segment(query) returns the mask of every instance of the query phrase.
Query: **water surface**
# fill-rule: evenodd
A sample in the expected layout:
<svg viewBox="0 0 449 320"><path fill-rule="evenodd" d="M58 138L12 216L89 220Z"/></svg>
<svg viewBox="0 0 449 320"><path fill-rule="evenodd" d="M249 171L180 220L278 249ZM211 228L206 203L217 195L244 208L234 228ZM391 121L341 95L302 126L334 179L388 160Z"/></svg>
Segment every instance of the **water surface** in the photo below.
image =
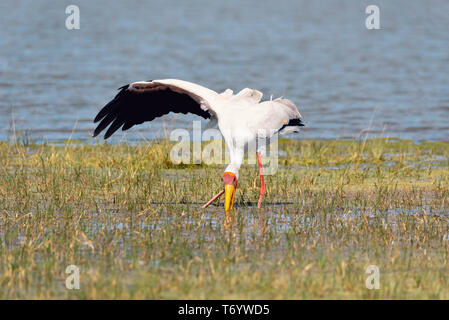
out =
<svg viewBox="0 0 449 320"><path fill-rule="evenodd" d="M296 138L328 138L353 137L368 129L373 136L385 135L418 140L449 140L449 2L442 0L413 2L405 1L376 1L381 11L381 30L366 30L364 8L373 1L258 1L254 0L213 2L204 0L182 1L96 1L78 0L70 2L2 0L0 4L2 15L0 22L0 140L7 140L15 132L31 139L41 140L80 139L88 142L94 127L92 120L98 110L114 96L116 88L131 81L167 78L178 78L196 82L218 91L228 88L239 90L247 86L264 91L265 97L283 95L297 103L308 127ZM133 128L125 138L130 139L161 137L172 128L191 128L192 117L171 114L156 122ZM78 4L81 12L81 29L70 31L65 28L65 9L68 4ZM120 132L115 139L124 139Z"/></svg>

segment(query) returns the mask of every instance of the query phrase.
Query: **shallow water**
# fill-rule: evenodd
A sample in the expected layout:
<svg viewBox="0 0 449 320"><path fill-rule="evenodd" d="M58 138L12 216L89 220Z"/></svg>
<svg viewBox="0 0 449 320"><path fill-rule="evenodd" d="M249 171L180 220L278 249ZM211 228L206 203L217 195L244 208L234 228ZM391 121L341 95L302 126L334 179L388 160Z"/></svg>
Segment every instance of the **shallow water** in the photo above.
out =
<svg viewBox="0 0 449 320"><path fill-rule="evenodd" d="M330 212L321 216L321 212L316 212L312 215L304 213L304 208L293 204L265 203L264 207L269 209L269 211L256 212L249 207L243 207L236 203L236 213L229 214L229 220L226 220L223 211L223 204L213 205L207 209L198 211L195 203L173 205L165 203L153 205L161 210L157 213L144 211L139 213L133 212L120 211L112 207L104 207L102 212L88 211L89 223L86 231L88 235L93 237L104 230L122 233L125 240L131 237L134 232L159 232L171 229L173 225L183 225L182 235L190 239L201 238L207 242L217 241L220 236L220 231L224 228L232 232L233 240L248 241L260 241L260 235L269 231L276 237L279 245L285 245L284 236L290 232L307 229L311 225L322 226L313 232L309 233L309 237L317 236L329 225L333 225L337 221L343 225L353 223L365 217L374 221L379 221L383 220L394 229L398 228L398 215L415 217L434 216L448 219L449 213L446 209L440 209L429 205L413 208L392 208L385 211L379 211L373 208L355 208ZM21 247L30 237L18 232L15 239L7 244L4 239L4 234L0 231L0 241L2 246ZM192 227L201 227L203 231L202 235L192 231ZM91 249L87 240L83 248L88 251ZM442 235L443 242L449 240L449 235ZM46 230L50 232L54 231L55 227L50 226ZM57 220L65 220L61 215ZM127 250L133 249L122 246ZM124 245L120 241L120 246Z"/></svg>
<svg viewBox="0 0 449 320"><path fill-rule="evenodd" d="M16 134L32 140L62 140L70 137L88 142L94 127L92 120L98 110L113 97L116 88L131 81L164 78L179 78L196 82L217 90L251 87L263 90L265 97L282 95L291 99L298 105L307 125L300 138L329 138L352 137L369 128L374 136L385 135L418 140L449 140L449 15L449 1L439 0L422 2L396 1L376 1L381 11L381 30L367 30L364 25L366 6L373 3L366 1L278 1L274 2L240 1L213 2L202 0L167 2L162 0L122 2L76 0L81 12L81 30L68 31L65 27L65 3L56 4L53 0L23 1L2 0L0 6L3 14L0 25L0 140L5 140ZM161 137L172 128L185 127L190 129L193 117L168 115L161 121L133 128L125 138L130 139ZM124 137L119 133L114 139L119 140Z"/></svg>

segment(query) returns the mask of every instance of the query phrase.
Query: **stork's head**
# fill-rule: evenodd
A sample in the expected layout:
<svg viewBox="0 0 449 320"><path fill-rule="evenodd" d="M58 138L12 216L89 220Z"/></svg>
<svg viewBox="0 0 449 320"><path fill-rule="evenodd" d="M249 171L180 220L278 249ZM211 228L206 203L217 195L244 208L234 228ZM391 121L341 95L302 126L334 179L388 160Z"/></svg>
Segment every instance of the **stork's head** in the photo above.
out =
<svg viewBox="0 0 449 320"><path fill-rule="evenodd" d="M230 165L226 170L223 176L224 185L225 193L225 211L229 211L233 209L233 206L235 198L235 191L237 186L238 174L238 169Z"/></svg>

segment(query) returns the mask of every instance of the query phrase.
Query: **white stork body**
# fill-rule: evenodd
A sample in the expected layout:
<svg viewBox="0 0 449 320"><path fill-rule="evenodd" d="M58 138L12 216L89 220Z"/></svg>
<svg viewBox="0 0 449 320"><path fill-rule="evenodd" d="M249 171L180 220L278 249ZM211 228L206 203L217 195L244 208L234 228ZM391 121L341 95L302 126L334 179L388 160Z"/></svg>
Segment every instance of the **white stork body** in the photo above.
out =
<svg viewBox="0 0 449 320"><path fill-rule="evenodd" d="M244 151L248 144L257 142L257 153L265 154L266 143L259 143L264 140L269 141L275 133L286 134L299 131L298 126L286 126L279 132L281 128L285 125L292 119L300 119L301 115L293 104L288 105L286 99L260 102L262 95L253 96L249 98L238 94L230 97L229 100L218 117L218 126L229 148L231 164L227 169L228 172L233 172L238 176L238 171L243 161Z"/></svg>
<svg viewBox="0 0 449 320"><path fill-rule="evenodd" d="M245 148L248 144L262 140L269 140L275 134L287 134L299 131L299 127L303 126L301 116L296 107L290 100L280 98L272 100L261 102L262 92L253 89L245 88L235 95L229 88L221 94L212 90L190 82L174 79L135 82L123 87L116 97L103 108L95 118L95 122L102 120L94 132L94 136L98 135L101 131L111 124L105 135L105 140L121 127L124 131L136 124L151 120L170 112L191 113L218 121L218 126L230 151L230 158L231 162L226 168L224 178L226 194L225 209L232 209L239 170L243 160ZM260 154L264 153L265 143L257 145L258 158L261 177L261 193L258 206L260 206L265 189L260 158Z"/></svg>

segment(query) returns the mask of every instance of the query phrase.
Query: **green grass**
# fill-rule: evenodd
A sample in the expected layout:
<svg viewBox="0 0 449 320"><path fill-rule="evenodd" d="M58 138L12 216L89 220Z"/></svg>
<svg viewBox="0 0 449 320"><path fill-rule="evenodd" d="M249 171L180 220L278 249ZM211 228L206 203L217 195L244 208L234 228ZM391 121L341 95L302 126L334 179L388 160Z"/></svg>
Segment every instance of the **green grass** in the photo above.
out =
<svg viewBox="0 0 449 320"><path fill-rule="evenodd" d="M136 145L84 144L43 145L0 143L0 298L62 298L77 299L122 298L263 299L430 298L449 299L449 280L447 276L449 253L449 143L427 142L417 143L394 139L373 139L357 141L333 140L280 141L280 166L277 175L266 177L267 192L262 209L254 208L258 196L259 180L256 165L244 165L241 170L236 198L236 209L226 222L223 206L200 207L221 188L224 166L188 165L175 166L169 160L170 142L160 141ZM81 290L65 289L66 267L72 263L80 268ZM374 264L380 268L380 290L367 290L365 268Z"/></svg>

